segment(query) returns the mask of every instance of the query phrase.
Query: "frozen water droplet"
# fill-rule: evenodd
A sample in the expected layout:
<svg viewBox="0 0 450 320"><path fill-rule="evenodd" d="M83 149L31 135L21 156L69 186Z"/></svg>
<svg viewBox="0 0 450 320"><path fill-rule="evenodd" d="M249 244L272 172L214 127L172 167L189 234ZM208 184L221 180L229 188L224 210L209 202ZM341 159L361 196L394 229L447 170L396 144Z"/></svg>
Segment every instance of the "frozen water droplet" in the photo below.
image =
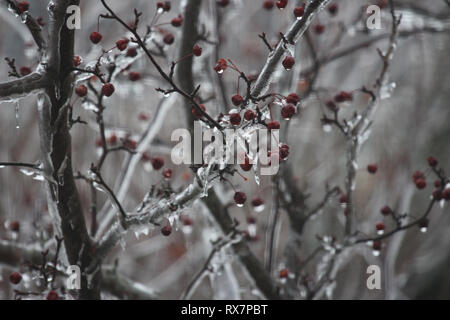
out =
<svg viewBox="0 0 450 320"><path fill-rule="evenodd" d="M380 90L380 99L382 100L387 99L391 97L396 87L396 83L394 82L390 83L387 83L382 86Z"/></svg>
<svg viewBox="0 0 450 320"><path fill-rule="evenodd" d="M221 69L216 72L219 74L223 74L224 70L222 69Z"/></svg>
<svg viewBox="0 0 450 320"><path fill-rule="evenodd" d="M164 93L163 97L164 96L166 98L170 97L170 93L166 93L168 92Z"/></svg>
<svg viewBox="0 0 450 320"><path fill-rule="evenodd" d="M4 165L0 165L0 169L5 168L5 166Z"/></svg>
<svg viewBox="0 0 450 320"><path fill-rule="evenodd" d="M383 235L384 234L384 230L378 230L377 233L379 235Z"/></svg>
<svg viewBox="0 0 450 320"><path fill-rule="evenodd" d="M157 10L157 14L162 14L164 11L164 9L162 8L158 8Z"/></svg>
<svg viewBox="0 0 450 320"><path fill-rule="evenodd" d="M19 119L19 104L18 100L15 104L15 112L16 128L18 129L20 128Z"/></svg>
<svg viewBox="0 0 450 320"><path fill-rule="evenodd" d="M259 206L258 206L254 208L254 211L259 213L260 212L261 212L265 209L265 205L264 204Z"/></svg>
<svg viewBox="0 0 450 320"><path fill-rule="evenodd" d="M373 250L373 255L377 257L378 256L380 255L380 251L378 250Z"/></svg>
<svg viewBox="0 0 450 320"><path fill-rule="evenodd" d="M239 206L240 208L244 206L243 204L236 204L238 208Z"/></svg>
<svg viewBox="0 0 450 320"><path fill-rule="evenodd" d="M324 126L322 127L324 132L328 133L332 131L332 126L328 124L324 124L326 125L322 125Z"/></svg>
<svg viewBox="0 0 450 320"><path fill-rule="evenodd" d="M420 230L420 232L425 233L426 233L428 228L426 227L421 227Z"/></svg>

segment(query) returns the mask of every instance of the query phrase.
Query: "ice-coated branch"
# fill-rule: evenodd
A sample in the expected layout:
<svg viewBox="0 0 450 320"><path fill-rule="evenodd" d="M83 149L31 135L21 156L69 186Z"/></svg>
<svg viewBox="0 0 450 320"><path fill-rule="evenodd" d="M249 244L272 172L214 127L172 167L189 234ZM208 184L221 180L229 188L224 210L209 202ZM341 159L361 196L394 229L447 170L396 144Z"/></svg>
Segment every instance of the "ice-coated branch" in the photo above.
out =
<svg viewBox="0 0 450 320"><path fill-rule="evenodd" d="M32 93L37 93L40 91L42 91L45 86L46 82L42 74L36 72L28 75L19 79L14 80L6 82L0 83L0 101L13 101L16 99L24 97Z"/></svg>
<svg viewBox="0 0 450 320"><path fill-rule="evenodd" d="M267 91L275 73L281 64L281 60L286 51L284 42L280 41L274 50L270 52L267 60L252 89L252 96L257 97L264 95ZM300 20L296 20L285 35L285 38L290 42L295 43L299 37L301 37L311 23L313 19L320 9L328 4L330 0L313 0L307 7L303 16Z"/></svg>
<svg viewBox="0 0 450 320"><path fill-rule="evenodd" d="M42 35L42 29L38 23L28 11L23 13L20 12L18 8L18 1L14 0L2 0L1 2L7 5L9 10L13 10L16 14L21 16L20 18L26 20L23 20L35 42L38 47L42 52L46 47L46 41Z"/></svg>

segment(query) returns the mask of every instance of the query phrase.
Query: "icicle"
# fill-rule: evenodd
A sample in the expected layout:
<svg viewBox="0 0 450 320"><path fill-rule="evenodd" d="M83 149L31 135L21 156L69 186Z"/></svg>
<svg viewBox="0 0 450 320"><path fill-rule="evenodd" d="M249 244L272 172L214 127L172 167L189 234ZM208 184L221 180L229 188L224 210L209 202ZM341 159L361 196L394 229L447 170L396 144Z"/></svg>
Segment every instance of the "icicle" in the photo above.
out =
<svg viewBox="0 0 450 320"><path fill-rule="evenodd" d="M16 129L19 129L20 128L19 119L19 101L16 101L15 104L15 115L16 125Z"/></svg>

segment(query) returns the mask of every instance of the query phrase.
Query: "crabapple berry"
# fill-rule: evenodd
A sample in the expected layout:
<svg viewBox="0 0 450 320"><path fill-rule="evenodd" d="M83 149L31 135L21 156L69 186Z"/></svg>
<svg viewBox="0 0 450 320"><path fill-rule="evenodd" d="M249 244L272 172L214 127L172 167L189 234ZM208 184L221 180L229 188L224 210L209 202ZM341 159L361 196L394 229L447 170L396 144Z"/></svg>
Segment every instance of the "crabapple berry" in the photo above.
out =
<svg viewBox="0 0 450 320"><path fill-rule="evenodd" d="M373 240L373 244L372 246L373 250L378 251L382 250L381 249L381 241L379 240L375 240L374 242Z"/></svg>
<svg viewBox="0 0 450 320"><path fill-rule="evenodd" d="M169 33L164 36L163 40L165 44L169 45L173 44L174 40L174 35L171 33Z"/></svg>
<svg viewBox="0 0 450 320"><path fill-rule="evenodd" d="M281 10L285 8L288 4L288 0L280 0L276 2L277 7Z"/></svg>
<svg viewBox="0 0 450 320"><path fill-rule="evenodd" d="M274 6L274 1L270 0L265 0L263 3L263 8L267 10L271 10Z"/></svg>
<svg viewBox="0 0 450 320"><path fill-rule="evenodd" d="M258 207L264 204L264 200L259 197L255 197L252 201L252 203L251 203L253 207Z"/></svg>
<svg viewBox="0 0 450 320"><path fill-rule="evenodd" d="M235 106L238 106L242 104L244 99L243 98L241 95L237 94L235 95L231 98L232 102Z"/></svg>
<svg viewBox="0 0 450 320"><path fill-rule="evenodd" d="M334 100L339 103L347 101L352 101L353 99L353 97L351 93L350 92L342 91L341 90L334 98Z"/></svg>
<svg viewBox="0 0 450 320"><path fill-rule="evenodd" d="M128 57L136 57L137 55L137 49L135 48L128 48L126 55Z"/></svg>
<svg viewBox="0 0 450 320"><path fill-rule="evenodd" d="M169 236L172 232L172 226L171 228L170 224L166 224L161 230L162 235L165 236Z"/></svg>
<svg viewBox="0 0 450 320"><path fill-rule="evenodd" d="M240 166L244 172L245 170L246 172L251 170L252 166L252 163L251 165L250 160L246 154L244 161L244 163L240 164Z"/></svg>
<svg viewBox="0 0 450 320"><path fill-rule="evenodd" d="M162 168L164 165L164 159L160 157L156 157L151 159L151 163L154 170L158 170Z"/></svg>
<svg viewBox="0 0 450 320"><path fill-rule="evenodd" d="M171 21L171 25L175 27L178 27L182 25L183 19L182 15L180 15L182 14L178 15L178 17L173 18Z"/></svg>
<svg viewBox="0 0 450 320"><path fill-rule="evenodd" d="M421 179L416 180L415 185L416 183L416 187L420 190L424 189L425 187L426 189L426 184L427 186L425 179L419 178Z"/></svg>
<svg viewBox="0 0 450 320"><path fill-rule="evenodd" d="M231 1L227 0L218 0L217 3L218 5L222 7L226 7L229 3Z"/></svg>
<svg viewBox="0 0 450 320"><path fill-rule="evenodd" d="M295 116L296 111L295 107L293 105L289 104L290 105L283 106L281 110L281 115L284 119L289 120L294 114Z"/></svg>
<svg viewBox="0 0 450 320"><path fill-rule="evenodd" d="M299 18L303 16L304 14L304 7L300 6L297 7L293 9L295 10L293 11L296 18Z"/></svg>
<svg viewBox="0 0 450 320"><path fill-rule="evenodd" d="M18 232L20 229L20 225L19 221L15 220L11 220L13 221L9 221L8 225L8 229L14 232Z"/></svg>
<svg viewBox="0 0 450 320"><path fill-rule="evenodd" d="M280 129L280 123L276 121L269 121L271 122L267 123L267 126L269 130L275 130Z"/></svg>
<svg viewBox="0 0 450 320"><path fill-rule="evenodd" d="M107 83L103 85L101 91L104 96L109 97L114 93L115 89L114 85L111 83Z"/></svg>
<svg viewBox="0 0 450 320"><path fill-rule="evenodd" d="M230 123L234 126L235 126L239 125L241 121L241 117L239 113L232 113L234 114L230 114Z"/></svg>
<svg viewBox="0 0 450 320"><path fill-rule="evenodd" d="M224 72L227 68L227 61L223 58L222 58L218 60L215 67L214 68L215 71L220 74Z"/></svg>
<svg viewBox="0 0 450 320"><path fill-rule="evenodd" d="M432 167L436 167L438 165L438 161L433 157L431 156L427 158L427 160L430 166Z"/></svg>
<svg viewBox="0 0 450 320"><path fill-rule="evenodd" d="M46 300L58 300L59 298L59 297L58 293L53 290L52 290L50 291L49 291L46 297Z"/></svg>
<svg viewBox="0 0 450 320"><path fill-rule="evenodd" d="M82 60L80 56L76 55L75 57L74 55L73 64L76 67L80 65Z"/></svg>
<svg viewBox="0 0 450 320"><path fill-rule="evenodd" d="M376 225L376 230L379 231L384 231L385 229L385 224L381 222L378 222Z"/></svg>
<svg viewBox="0 0 450 320"><path fill-rule="evenodd" d="M383 215L387 216L388 215L393 213L392 209L388 206L384 206L380 211L382 214Z"/></svg>
<svg viewBox="0 0 450 320"><path fill-rule="evenodd" d="M88 92L88 88L84 85L82 85L78 86L75 90L75 92L79 97L83 97L86 96Z"/></svg>
<svg viewBox="0 0 450 320"><path fill-rule="evenodd" d="M24 76L29 74L31 73L31 69L29 67L23 66L21 67L20 67L19 71L20 75Z"/></svg>
<svg viewBox="0 0 450 320"><path fill-rule="evenodd" d="M92 43L97 44L102 40L102 35L98 32L95 31L90 34L90 39Z"/></svg>
<svg viewBox="0 0 450 320"><path fill-rule="evenodd" d="M140 73L138 72L130 72L129 75L129 80L135 82L133 81L137 81L141 79L142 77Z"/></svg>
<svg viewBox="0 0 450 320"><path fill-rule="evenodd" d="M297 105L300 100L299 96L296 93L293 93L289 94L286 98L286 102L289 104Z"/></svg>
<svg viewBox="0 0 450 320"><path fill-rule="evenodd" d="M289 71L290 70L291 70L295 63L295 59L291 56L286 56L282 63L282 64L285 69Z"/></svg>
<svg viewBox="0 0 450 320"><path fill-rule="evenodd" d="M235 203L239 206L241 206L246 202L247 198L246 194L242 192L235 192L234 199Z"/></svg>
<svg viewBox="0 0 450 320"><path fill-rule="evenodd" d="M318 24L314 26L314 30L316 33L317 34L322 34L325 30L325 26L321 24Z"/></svg>
<svg viewBox="0 0 450 320"><path fill-rule="evenodd" d="M28 11L29 7L30 6L28 1L21 1L17 4L17 8L19 12L20 13L24 13L22 12Z"/></svg>
<svg viewBox="0 0 450 320"><path fill-rule="evenodd" d="M198 57L202 55L202 49L199 45L195 44L192 51L193 54Z"/></svg>
<svg viewBox="0 0 450 320"><path fill-rule="evenodd" d="M335 15L337 13L338 9L338 5L334 3L332 4L328 7L328 10L331 15Z"/></svg>
<svg viewBox="0 0 450 320"><path fill-rule="evenodd" d="M378 168L376 164L369 164L367 167L368 172L372 174L375 174L376 173Z"/></svg>
<svg viewBox="0 0 450 320"><path fill-rule="evenodd" d="M247 110L244 114L244 119L248 121L249 121L253 120L256 116L255 112L252 110Z"/></svg>
<svg viewBox="0 0 450 320"><path fill-rule="evenodd" d="M289 273L288 269L285 268L285 269L280 270L279 278L280 277L282 279L283 279L287 278Z"/></svg>
<svg viewBox="0 0 450 320"><path fill-rule="evenodd" d="M21 274L17 272L12 272L9 277L10 282L15 285L19 284L21 282L22 278Z"/></svg>
<svg viewBox="0 0 450 320"><path fill-rule="evenodd" d="M164 170L162 173L163 177L166 179L170 179L172 176L172 170L170 169L166 169L168 170Z"/></svg>
<svg viewBox="0 0 450 320"><path fill-rule="evenodd" d="M442 198L448 201L450 200L450 188L448 188L442 191Z"/></svg>

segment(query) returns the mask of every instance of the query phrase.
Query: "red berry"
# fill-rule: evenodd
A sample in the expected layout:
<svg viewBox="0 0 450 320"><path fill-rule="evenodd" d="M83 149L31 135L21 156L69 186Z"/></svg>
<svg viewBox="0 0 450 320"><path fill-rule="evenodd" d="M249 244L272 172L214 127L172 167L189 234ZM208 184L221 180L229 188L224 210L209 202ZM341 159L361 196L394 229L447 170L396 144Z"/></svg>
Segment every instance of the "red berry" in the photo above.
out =
<svg viewBox="0 0 450 320"><path fill-rule="evenodd" d="M241 205L241 206L246 202L247 198L245 194L246 193L240 192L236 192L234 196L234 200L237 205Z"/></svg>
<svg viewBox="0 0 450 320"><path fill-rule="evenodd" d="M102 36L99 32L95 32L95 31L90 34L90 39L92 43L97 44L102 40Z"/></svg>
<svg viewBox="0 0 450 320"><path fill-rule="evenodd" d="M154 170L158 170L162 168L164 165L164 159L160 157L156 157L151 159L151 163Z"/></svg>
<svg viewBox="0 0 450 320"><path fill-rule="evenodd" d="M116 42L116 47L121 51L123 51L127 48L129 41L128 39L121 39Z"/></svg>
<svg viewBox="0 0 450 320"><path fill-rule="evenodd" d="M102 90L101 91L104 96L109 97L114 93L115 89L114 85L110 83L107 83L102 86Z"/></svg>
<svg viewBox="0 0 450 320"><path fill-rule="evenodd" d="M192 51L194 55L198 57L202 55L202 49L199 45L195 44L193 48L193 51Z"/></svg>
<svg viewBox="0 0 450 320"><path fill-rule="evenodd" d="M246 155L244 159L244 163L240 164L240 168L241 167L243 171L250 171L253 165L250 162L250 160L247 155Z"/></svg>
<svg viewBox="0 0 450 320"><path fill-rule="evenodd" d="M433 157L431 156L427 158L427 160L430 166L432 167L436 167L438 165L438 161Z"/></svg>
<svg viewBox="0 0 450 320"><path fill-rule="evenodd" d="M304 14L304 7L300 6L299 6L295 8L294 9L294 13L295 17L299 18L303 16Z"/></svg>
<svg viewBox="0 0 450 320"><path fill-rule="evenodd" d="M128 138L123 142L123 146L128 149L133 150L135 150L137 147L137 142L135 140L129 139Z"/></svg>
<svg viewBox="0 0 450 320"><path fill-rule="evenodd" d="M157 9L161 9L166 12L170 11L171 7L171 5L170 1L166 1L164 2L160 1L158 2L157 3Z"/></svg>
<svg viewBox="0 0 450 320"><path fill-rule="evenodd" d="M79 97L83 97L86 96L88 92L88 88L84 85L82 85L78 86L75 90L75 92Z"/></svg>
<svg viewBox="0 0 450 320"><path fill-rule="evenodd" d="M274 6L274 1L270 0L265 0L263 3L263 8L267 10L271 10Z"/></svg>
<svg viewBox="0 0 450 320"><path fill-rule="evenodd" d="M169 45L173 44L174 40L174 35L170 33L169 33L164 36L163 40L165 44Z"/></svg>
<svg viewBox="0 0 450 320"><path fill-rule="evenodd" d="M262 200L260 197L257 197L253 199L252 202L252 206L257 207L258 207L264 204L263 198Z"/></svg>
<svg viewBox="0 0 450 320"><path fill-rule="evenodd" d="M417 180L416 179L416 183L415 181L416 187L420 190L421 190L427 187L425 186L427 185L425 180L421 178Z"/></svg>
<svg viewBox="0 0 450 320"><path fill-rule="evenodd" d="M22 12L28 11L30 4L29 6L29 2L25 1L20 1L17 5L17 6L19 13L24 13Z"/></svg>
<svg viewBox="0 0 450 320"><path fill-rule="evenodd" d="M161 230L162 235L164 236L168 236L170 235L172 231L172 226L171 228L170 224L168 224L164 226Z"/></svg>
<svg viewBox="0 0 450 320"><path fill-rule="evenodd" d="M172 176L172 171L171 169L167 169L163 171L162 174L165 179L170 179Z"/></svg>
<svg viewBox="0 0 450 320"><path fill-rule="evenodd" d="M46 300L58 300L59 298L59 297L58 293L53 290L52 290L50 291L49 291L47 295Z"/></svg>
<svg viewBox="0 0 450 320"><path fill-rule="evenodd" d="M384 223L380 222L376 224L376 229L377 231L381 231L385 230L385 226Z"/></svg>
<svg viewBox="0 0 450 320"><path fill-rule="evenodd" d="M300 100L299 96L296 93L293 93L289 94L286 98L286 102L289 104L297 105Z"/></svg>
<svg viewBox="0 0 450 320"><path fill-rule="evenodd" d="M288 0L280 0L276 2L277 7L280 9L280 10L285 8L288 4Z"/></svg>
<svg viewBox="0 0 450 320"><path fill-rule="evenodd" d="M172 26L177 27L181 26L183 21L183 19L182 15L179 15L179 16L172 19L171 22Z"/></svg>
<svg viewBox="0 0 450 320"><path fill-rule="evenodd" d="M286 56L282 63L283 67L287 70L291 70L295 63L295 59L291 56L287 56L287 58Z"/></svg>
<svg viewBox="0 0 450 320"><path fill-rule="evenodd" d="M326 105L330 110L334 112L337 111L338 111L338 107L337 106L334 102L333 100L328 100L326 103Z"/></svg>
<svg viewBox="0 0 450 320"><path fill-rule="evenodd" d="M147 121L149 119L149 115L147 113L143 112L139 113L139 117L138 115L139 120L143 121Z"/></svg>
<svg viewBox="0 0 450 320"><path fill-rule="evenodd" d="M281 115L283 118L288 120L288 119L292 118L293 115L295 115L296 111L295 107L293 105L289 104L290 105L283 106L281 110Z"/></svg>
<svg viewBox="0 0 450 320"><path fill-rule="evenodd" d="M314 26L314 31L318 34L322 34L325 30L325 26L321 24L318 24Z"/></svg>
<svg viewBox="0 0 450 320"><path fill-rule="evenodd" d="M215 71L220 74L224 72L227 68L227 61L223 58L222 58L218 60L215 67L214 68Z"/></svg>
<svg viewBox="0 0 450 320"><path fill-rule="evenodd" d="M284 269L280 270L280 272L279 277L283 279L288 277L289 272L288 269Z"/></svg>
<svg viewBox="0 0 450 320"><path fill-rule="evenodd" d="M8 222L8 229L14 232L18 232L20 229L20 225L19 221L15 220L13 220Z"/></svg>
<svg viewBox="0 0 450 320"><path fill-rule="evenodd" d="M279 152L280 158L280 159L285 160L289 155L289 146L285 144L283 144L280 148Z"/></svg>
<svg viewBox="0 0 450 320"><path fill-rule="evenodd" d="M74 56L73 63L74 66L76 67L80 65L81 63L81 57L77 55L78 56Z"/></svg>
<svg viewBox="0 0 450 320"><path fill-rule="evenodd" d="M193 106L192 111L193 115L197 118L201 118L203 116L202 113L195 108ZM204 111L206 111L206 109L204 105L202 104L200 104L201 109Z"/></svg>
<svg viewBox="0 0 450 320"><path fill-rule="evenodd" d="M230 123L235 126L239 125L241 122L241 117L239 113L232 113L234 114L230 114Z"/></svg>
<svg viewBox="0 0 450 320"><path fill-rule="evenodd" d="M340 199L339 197L339 202L342 204L347 204L348 200L348 198L346 194L341 194Z"/></svg>
<svg viewBox="0 0 450 320"><path fill-rule="evenodd" d="M425 177L425 174L420 171L415 171L412 177L412 178L415 184L417 181L418 180L423 179L424 181Z"/></svg>
<svg viewBox="0 0 450 320"><path fill-rule="evenodd" d="M117 143L117 137L114 133L107 139L107 143L111 145L113 145Z"/></svg>
<svg viewBox="0 0 450 320"><path fill-rule="evenodd" d="M129 75L129 80L135 82L133 81L137 81L141 79L142 78L140 73L138 72L130 72Z"/></svg>
<svg viewBox="0 0 450 320"><path fill-rule="evenodd" d="M351 101L353 100L353 96L350 92L342 91L336 95L334 99L335 99L335 101L339 103L347 101Z"/></svg>
<svg viewBox="0 0 450 320"><path fill-rule="evenodd" d="M367 167L368 172L372 174L375 174L376 173L378 168L376 164L369 164Z"/></svg>
<svg viewBox="0 0 450 320"><path fill-rule="evenodd" d="M22 277L20 273L16 272L12 272L10 275L9 279L12 284L16 285L20 283L22 279Z"/></svg>
<svg viewBox="0 0 450 320"><path fill-rule="evenodd" d="M337 13L338 9L338 5L334 3L332 4L328 7L328 9L329 13L333 15L335 15Z"/></svg>
<svg viewBox="0 0 450 320"><path fill-rule="evenodd" d="M45 26L45 23L43 18L42 17L38 17L36 21L41 27Z"/></svg>
<svg viewBox="0 0 450 320"><path fill-rule="evenodd" d="M135 48L129 48L127 51L126 56L129 57L133 57L137 56L137 49Z"/></svg>
<svg viewBox="0 0 450 320"><path fill-rule="evenodd" d="M441 186L441 181L439 180L435 180L434 185L436 188L440 188Z"/></svg>
<svg viewBox="0 0 450 320"><path fill-rule="evenodd" d="M276 121L269 121L271 122L267 123L267 126L269 130L275 130L280 129L280 123Z"/></svg>
<svg viewBox="0 0 450 320"><path fill-rule="evenodd" d="M253 120L256 116L255 112L252 110L247 110L244 114L244 119L248 121L249 121Z"/></svg>
<svg viewBox="0 0 450 320"><path fill-rule="evenodd" d="M218 0L217 3L218 5L222 7L226 7L229 3L231 1L227 0Z"/></svg>
<svg viewBox="0 0 450 320"><path fill-rule="evenodd" d="M381 249L381 242L380 240L377 240L373 241L373 250L378 251L382 250Z"/></svg>
<svg viewBox="0 0 450 320"><path fill-rule="evenodd" d="M101 138L98 138L95 143L97 147L101 148L102 146L103 148L103 143Z"/></svg>
<svg viewBox="0 0 450 320"><path fill-rule="evenodd" d="M241 95L237 94L235 95L231 98L232 102L235 106L238 106L242 104L244 99L243 98Z"/></svg>
<svg viewBox="0 0 450 320"><path fill-rule="evenodd" d="M31 69L29 67L23 66L21 67L20 67L19 71L20 75L24 76L29 74L31 73Z"/></svg>
<svg viewBox="0 0 450 320"><path fill-rule="evenodd" d="M449 199L450 201L450 188L446 188L448 189L443 190L442 194L442 198L443 198L448 201Z"/></svg>
<svg viewBox="0 0 450 320"><path fill-rule="evenodd" d="M392 209L388 206L384 206L380 211L384 216L385 214L385 216L393 213Z"/></svg>

